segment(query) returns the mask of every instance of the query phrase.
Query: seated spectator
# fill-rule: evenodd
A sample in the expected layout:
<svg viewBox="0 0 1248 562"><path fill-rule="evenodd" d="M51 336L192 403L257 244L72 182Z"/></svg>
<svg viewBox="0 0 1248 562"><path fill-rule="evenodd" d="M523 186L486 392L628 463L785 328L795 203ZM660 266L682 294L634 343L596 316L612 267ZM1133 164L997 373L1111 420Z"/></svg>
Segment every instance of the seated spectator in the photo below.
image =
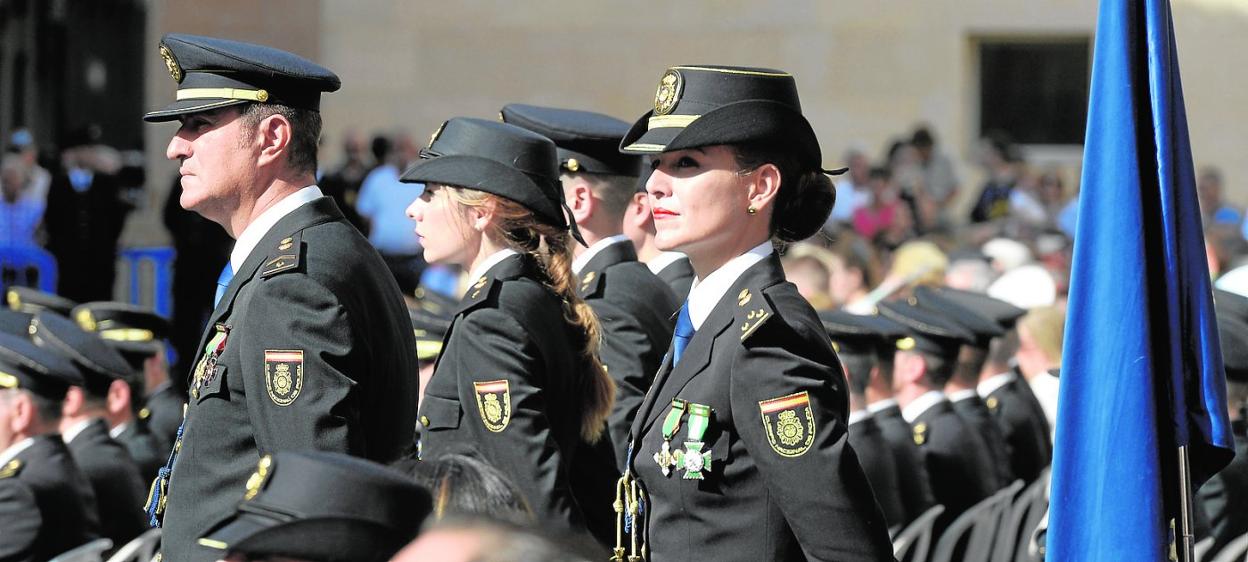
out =
<svg viewBox="0 0 1248 562"><path fill-rule="evenodd" d="M896 187L892 182L891 172L885 167L875 167L870 170L869 177L869 183L871 190L871 201L866 205L858 208L853 215L854 230L863 238L872 239L880 232L891 226L899 209L905 205L900 198Z"/></svg>
<svg viewBox="0 0 1248 562"><path fill-rule="evenodd" d="M485 520L468 520L442 521L435 524L393 558L393 562L586 562L606 559L606 554L598 552L587 544L547 536L541 530Z"/></svg>
<svg viewBox="0 0 1248 562"><path fill-rule="evenodd" d="M1014 148L1003 135L991 135L981 140L980 163L985 169L988 178L982 188L970 213L970 222L979 223L1005 218L1010 214L1010 197L1017 180L1017 156Z"/></svg>
<svg viewBox="0 0 1248 562"><path fill-rule="evenodd" d="M830 232L838 229L842 224L849 225L852 221L856 211L870 202L871 198L869 174L871 170L869 160L862 150L855 148L850 150L846 153L845 160L849 172L835 181L836 199L834 207L828 219L828 225Z"/></svg>

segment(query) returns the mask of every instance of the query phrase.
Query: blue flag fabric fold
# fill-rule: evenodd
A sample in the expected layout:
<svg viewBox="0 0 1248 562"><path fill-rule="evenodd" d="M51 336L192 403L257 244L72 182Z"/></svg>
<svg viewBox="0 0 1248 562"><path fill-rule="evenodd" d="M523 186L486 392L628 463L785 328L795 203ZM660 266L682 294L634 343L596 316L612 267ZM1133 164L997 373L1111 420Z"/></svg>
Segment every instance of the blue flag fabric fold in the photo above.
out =
<svg viewBox="0 0 1248 562"><path fill-rule="evenodd" d="M1051 560L1163 560L1169 555L1171 519L1178 517L1178 446L1190 447L1194 489L1233 458L1233 443L1226 410L1225 382L1200 218L1170 8L1167 0L1102 0L1097 27L1079 207L1064 346L1054 458L1047 554Z"/></svg>

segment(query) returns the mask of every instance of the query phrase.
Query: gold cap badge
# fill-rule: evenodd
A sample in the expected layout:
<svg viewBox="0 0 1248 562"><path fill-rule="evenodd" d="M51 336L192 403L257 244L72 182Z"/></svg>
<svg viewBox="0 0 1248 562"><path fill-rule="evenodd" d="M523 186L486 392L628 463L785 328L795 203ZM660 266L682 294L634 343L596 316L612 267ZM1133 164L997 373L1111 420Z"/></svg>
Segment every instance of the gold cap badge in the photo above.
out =
<svg viewBox="0 0 1248 562"><path fill-rule="evenodd" d="M183 71L171 51L166 45L162 44L159 48L160 55L164 61L171 76L179 85L183 79L184 75Z"/></svg>
<svg viewBox="0 0 1248 562"><path fill-rule="evenodd" d="M668 69L661 79L656 92L654 108L654 114L659 116L668 114L673 110L679 99L683 88L683 77L676 69Z"/></svg>
<svg viewBox="0 0 1248 562"><path fill-rule="evenodd" d="M580 167L579 161L575 158L569 158L564 165L564 168L571 172L575 172L579 171Z"/></svg>
<svg viewBox="0 0 1248 562"><path fill-rule="evenodd" d="M96 331L97 324L90 310L88 309L81 309L75 316L78 325L85 331L92 332Z"/></svg>
<svg viewBox="0 0 1248 562"><path fill-rule="evenodd" d="M896 348L899 350L907 351L912 349L916 346L916 342L912 337L906 337L901 339L897 340L896 344Z"/></svg>

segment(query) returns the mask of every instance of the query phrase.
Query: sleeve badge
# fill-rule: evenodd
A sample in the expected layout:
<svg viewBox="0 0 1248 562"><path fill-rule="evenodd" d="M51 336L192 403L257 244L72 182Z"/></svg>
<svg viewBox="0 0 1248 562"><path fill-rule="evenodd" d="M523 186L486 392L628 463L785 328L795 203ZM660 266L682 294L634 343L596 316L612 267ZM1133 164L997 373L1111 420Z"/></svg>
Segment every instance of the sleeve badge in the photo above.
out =
<svg viewBox="0 0 1248 562"><path fill-rule="evenodd" d="M304 373L303 369L304 355L303 350L264 350L264 373L266 389L271 400L278 406L288 406L296 400L301 391Z"/></svg>
<svg viewBox="0 0 1248 562"><path fill-rule="evenodd" d="M758 402L765 432L772 449L778 454L784 457L798 457L807 452L813 443L816 433L816 426L807 391Z"/></svg>
<svg viewBox="0 0 1248 562"><path fill-rule="evenodd" d="M507 426L510 420L511 410L509 384L508 380L495 380L497 381L473 382L474 392L480 416L487 430L494 433L502 432Z"/></svg>

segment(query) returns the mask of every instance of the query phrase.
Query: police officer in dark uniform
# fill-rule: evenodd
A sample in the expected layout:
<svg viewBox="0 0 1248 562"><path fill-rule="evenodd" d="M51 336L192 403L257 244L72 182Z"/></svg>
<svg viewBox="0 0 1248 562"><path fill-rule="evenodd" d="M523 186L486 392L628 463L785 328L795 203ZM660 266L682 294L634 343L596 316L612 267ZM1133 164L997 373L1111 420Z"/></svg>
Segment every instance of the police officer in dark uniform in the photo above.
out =
<svg viewBox="0 0 1248 562"><path fill-rule="evenodd" d="M218 551L226 562L279 559L318 562L356 561L365 562L385 562L416 536L433 505L429 492L406 476L390 468L361 459L335 453L309 452L280 452L262 457L244 490L238 490L239 505L233 513L198 540L200 544Z"/></svg>
<svg viewBox="0 0 1248 562"><path fill-rule="evenodd" d="M99 537L100 524L90 483L79 469L57 430L61 415L61 406L70 385L82 385L82 376L70 360L20 337L0 333L0 417L5 429L0 434L0 471L6 479L16 479L32 494L38 511L27 513L41 522L33 544L29 543L29 527L19 527L17 532L10 534L7 527L0 533L0 552L11 549L29 552L32 560L46 560ZM29 499L19 486L10 486L16 507L5 506L2 510L19 509Z"/></svg>
<svg viewBox="0 0 1248 562"><path fill-rule="evenodd" d="M408 208L429 263L460 266L469 272L469 286L453 319L433 375L426 388L420 411L422 457L433 459L448 453L475 451L514 480L540 520L562 527L580 528L585 520L569 486L578 444L599 439L612 406L613 386L597 357L599 330L594 313L577 294L578 284L571 270L573 238L581 238L567 215L558 176L555 146L549 139L516 126L478 119L456 118L444 123L421 153L423 159L401 175L404 182L426 184L423 194Z"/></svg>
<svg viewBox="0 0 1248 562"><path fill-rule="evenodd" d="M893 376L896 342L905 336L905 328L896 322L878 322L875 328L881 336L875 347L875 368L872 372L865 392L866 408L875 424L879 427L883 440L894 458L900 480L900 495L905 511L905 524L909 523L936 505L928 474L919 450L913 439L913 430L903 417L894 395L894 381Z"/></svg>
<svg viewBox="0 0 1248 562"><path fill-rule="evenodd" d="M142 507L145 489L137 466L124 447L110 437L107 420L107 404L112 387L128 388L129 366L119 354L96 335L83 331L71 319L43 310L32 319L30 334L35 343L72 360L83 377L83 384L71 386L66 397L63 417L60 423L61 434L74 460L90 483L95 497L101 525L101 534L119 548L147 529Z"/></svg>
<svg viewBox="0 0 1248 562"><path fill-rule="evenodd" d="M954 518L1000 488L992 457L973 428L958 415L942 391L954 369L961 346L973 340L973 336L969 331L937 314L907 302L881 303L879 313L907 327L908 337L898 340L894 374L894 383L903 417L911 424L914 442L918 445L928 473L936 500L947 508L936 525L938 533Z"/></svg>
<svg viewBox="0 0 1248 562"><path fill-rule="evenodd" d="M21 467L17 461L10 461L4 466L0 466L0 529L4 529L4 533L0 537L0 560L15 562L24 562L33 561L33 548L43 523L42 516L32 490L17 478Z"/></svg>
<svg viewBox="0 0 1248 562"><path fill-rule="evenodd" d="M914 288L913 295L919 306L936 313L960 325L972 334L972 341L961 348L953 373L945 387L944 391L954 410L973 427L992 458L999 486L1004 487L1015 480L1009 448L1003 433L982 398L978 395L977 388L980 373L986 360L991 341L1005 335L1005 330L995 321L944 296L942 290L924 286Z"/></svg>
<svg viewBox="0 0 1248 562"><path fill-rule="evenodd" d="M891 344L893 340L885 336L900 329L895 323L877 315L855 315L842 311L820 311L818 315L833 342L833 346L844 368L849 387L850 409L849 424L849 442L859 456L862 467L870 482L876 498L891 529L899 529L908 522L906 509L901 494L903 487L897 461L873 415L866 407L866 389L869 385L872 371L876 369L876 348L886 342Z"/></svg>
<svg viewBox="0 0 1248 562"><path fill-rule="evenodd" d="M612 117L590 112L512 104L501 110L504 121L544 135L556 143L565 200L588 247L576 247L572 269L579 279L578 292L598 316L603 337L599 352L601 361L616 385L615 405L608 421L606 438L578 453L577 464L586 467L573 472L574 493L585 512L589 531L604 544L614 543L615 513L611 508L616 480L626 451L629 427L669 344L673 328L673 316L679 306L670 288L639 261L632 243L623 233L623 216L634 190L642 158L620 153L617 147L630 125Z"/></svg>
<svg viewBox="0 0 1248 562"><path fill-rule="evenodd" d="M125 385L117 389L115 401L109 405L106 417L110 436L125 447L138 468L142 482L151 482L166 459L173 441L165 442L150 431L151 410L144 404L145 374L154 370L163 371L163 342L169 331L169 322L148 309L120 302L94 302L81 304L73 310L72 317L81 329L98 335L124 358L131 368L124 380Z"/></svg>
<svg viewBox="0 0 1248 562"><path fill-rule="evenodd" d="M1050 463L1052 451L1048 425L1041 407L1027 384L1006 366L1017 347L1017 335L1014 329L1016 321L1026 314L1026 310L984 294L950 288L939 288L940 296L977 312L997 323L1006 334L992 340L988 346L985 366L981 373L977 391L1005 438L1010 457L1011 472L1026 483L1032 483Z"/></svg>
<svg viewBox="0 0 1248 562"><path fill-rule="evenodd" d="M786 282L771 240L797 241L816 233L826 218L835 199L812 127L802 115L793 76L777 70L718 66L676 66L668 69L660 79L653 110L639 119L620 144L623 152L650 154L653 171L646 185L655 218L657 247L686 253L698 277L677 317L673 345L632 425L629 452L615 503L624 539L616 547L613 559L686 560L891 560L887 525L847 436L847 390L842 370L818 317L792 284Z"/></svg>
<svg viewBox="0 0 1248 562"><path fill-rule="evenodd" d="M282 450L314 449L341 452L384 462L395 458L412 444L418 396L413 336L399 289L376 252L315 184L320 93L337 90L341 82L331 71L293 54L263 46L213 38L174 34L164 36L159 50L178 88L177 101L144 117L148 121L181 121L166 154L180 162L183 191L179 203L222 225L236 240L229 263L218 279L217 304L191 365L189 406L171 456L152 488L147 506L152 524L163 524L163 556L176 561L216 560L218 553L195 542L209 527L230 513L258 457Z"/></svg>

